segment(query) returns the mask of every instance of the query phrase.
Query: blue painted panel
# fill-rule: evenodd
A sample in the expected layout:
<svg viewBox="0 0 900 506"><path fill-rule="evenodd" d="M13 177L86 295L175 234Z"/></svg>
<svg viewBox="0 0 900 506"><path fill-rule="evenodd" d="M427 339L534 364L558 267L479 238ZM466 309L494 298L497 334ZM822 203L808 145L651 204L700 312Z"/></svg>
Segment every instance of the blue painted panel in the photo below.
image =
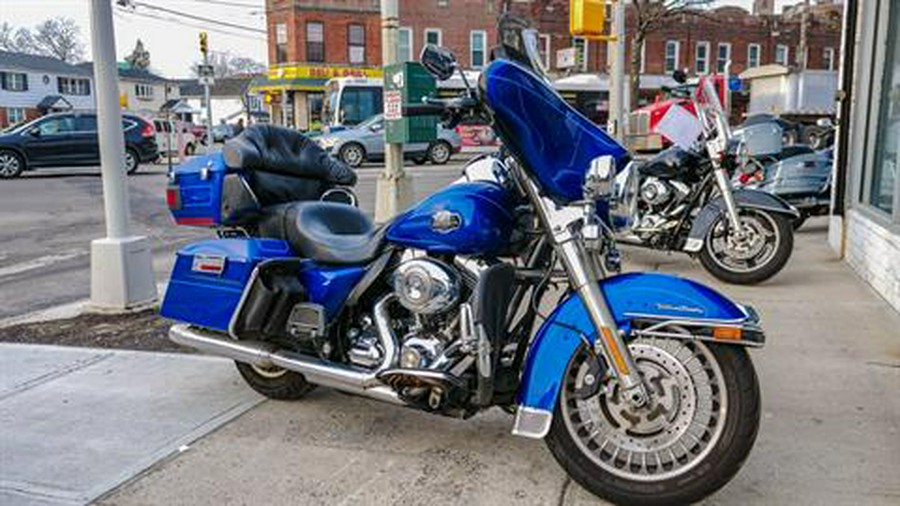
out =
<svg viewBox="0 0 900 506"><path fill-rule="evenodd" d="M710 288L689 279L658 273L628 273L601 280L601 288L616 321L620 328L627 330L632 315L636 314L730 321L743 320L749 317L742 308L721 294ZM564 373L568 363L581 341L580 336L568 327L578 328L593 344L596 338L595 331L583 304L577 295L572 295L557 307L538 331L529 351L518 395L518 403L530 407L552 411L556 403ZM566 327L556 324L560 322L564 323Z"/></svg>
<svg viewBox="0 0 900 506"><path fill-rule="evenodd" d="M308 260L302 263L300 278L308 293L309 300L323 306L326 311L326 317L330 320L338 314L348 295L362 277L366 270L366 266L327 266Z"/></svg>
<svg viewBox="0 0 900 506"><path fill-rule="evenodd" d="M387 241L405 247L422 249L434 254L496 254L507 249L515 221L513 211L514 206L507 191L500 185L490 182L473 182L449 186L428 197L415 207L407 211L393 222L387 233ZM432 224L435 214L441 211L455 213L460 219L459 228L447 231L434 230Z"/></svg>
<svg viewBox="0 0 900 506"><path fill-rule="evenodd" d="M579 200L583 198L582 185L591 161L598 156L609 155L616 158L619 171L623 168L627 150L602 129L586 118L570 105L550 86L521 65L505 60L494 60L484 72L483 81L485 101L494 114L495 126L505 146L512 150L534 175L540 187L551 197L565 201Z"/></svg>
<svg viewBox="0 0 900 506"><path fill-rule="evenodd" d="M226 331L244 288L255 266L265 259L294 257L288 242L271 239L220 239L200 242L185 247L178 251L175 265L159 312L164 317L222 331ZM226 257L225 268L221 274L192 271L193 260L196 255L208 255Z"/></svg>

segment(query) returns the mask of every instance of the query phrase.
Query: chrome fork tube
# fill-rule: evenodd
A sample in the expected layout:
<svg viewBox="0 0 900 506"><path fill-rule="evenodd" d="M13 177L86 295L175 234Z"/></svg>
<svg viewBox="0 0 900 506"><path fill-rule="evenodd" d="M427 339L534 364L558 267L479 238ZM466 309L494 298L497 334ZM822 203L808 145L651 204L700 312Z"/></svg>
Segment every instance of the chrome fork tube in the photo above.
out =
<svg viewBox="0 0 900 506"><path fill-rule="evenodd" d="M581 208L569 207L560 207L550 200L541 196L534 182L517 165L515 171L530 199L534 204L540 218L559 255L562 260L572 288L576 291L586 308L597 335L594 351L605 357L614 376L622 385L626 398L634 405L639 407L647 403L647 393L630 352L618 328L598 283L601 273L597 271L599 262L595 262L586 250L580 235L573 232L573 227L584 219L584 212Z"/></svg>
<svg viewBox="0 0 900 506"><path fill-rule="evenodd" d="M727 216L735 234L741 234L741 228L736 205L732 191L732 188L727 176L727 171L721 167L716 167L714 171L716 182L719 188L726 207Z"/></svg>

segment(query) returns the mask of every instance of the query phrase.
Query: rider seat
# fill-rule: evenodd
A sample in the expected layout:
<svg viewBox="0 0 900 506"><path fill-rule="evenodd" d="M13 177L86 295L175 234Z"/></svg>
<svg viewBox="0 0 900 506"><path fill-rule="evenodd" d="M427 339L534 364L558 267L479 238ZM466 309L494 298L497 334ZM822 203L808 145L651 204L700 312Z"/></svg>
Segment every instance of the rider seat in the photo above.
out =
<svg viewBox="0 0 900 506"><path fill-rule="evenodd" d="M293 203L274 207L266 210L266 216L259 224L259 234L265 237L274 237L288 241L296 253L302 257L329 264L355 265L367 263L375 258L383 247L385 234L387 227L376 228L370 219L356 207L338 203L313 201Z"/></svg>

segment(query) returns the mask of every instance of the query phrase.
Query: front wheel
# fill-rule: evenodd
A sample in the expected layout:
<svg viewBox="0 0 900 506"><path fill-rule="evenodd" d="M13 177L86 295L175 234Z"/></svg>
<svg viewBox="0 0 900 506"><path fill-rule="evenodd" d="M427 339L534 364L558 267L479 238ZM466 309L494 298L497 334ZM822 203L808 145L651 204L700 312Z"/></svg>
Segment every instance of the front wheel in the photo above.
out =
<svg viewBox="0 0 900 506"><path fill-rule="evenodd" d="M442 165L447 163L451 157L452 153L452 148L447 142L439 140L428 147L427 157L434 165Z"/></svg>
<svg viewBox="0 0 900 506"><path fill-rule="evenodd" d="M137 172L140 164L140 160L138 154L134 150L130 148L126 148L124 162L125 160L125 169L127 174L131 175Z"/></svg>
<svg viewBox="0 0 900 506"><path fill-rule="evenodd" d="M753 208L740 208L737 213L741 227L740 231L735 231L726 213L722 212L716 222L711 226L699 255L702 265L715 277L726 282L736 284L755 284L766 280L778 273L789 260L793 247L793 226L792 219L786 215Z"/></svg>
<svg viewBox="0 0 900 506"><path fill-rule="evenodd" d="M731 345L711 345L689 340L638 339L628 345L649 393L648 403L639 409L632 406L609 375L599 378L600 388L590 388L598 382L596 362L583 345L569 363L546 443L555 458L575 481L594 494L618 504L641 505L670 505L696 502L724 486L738 471L755 442L760 416L760 395L756 375L746 349Z"/></svg>

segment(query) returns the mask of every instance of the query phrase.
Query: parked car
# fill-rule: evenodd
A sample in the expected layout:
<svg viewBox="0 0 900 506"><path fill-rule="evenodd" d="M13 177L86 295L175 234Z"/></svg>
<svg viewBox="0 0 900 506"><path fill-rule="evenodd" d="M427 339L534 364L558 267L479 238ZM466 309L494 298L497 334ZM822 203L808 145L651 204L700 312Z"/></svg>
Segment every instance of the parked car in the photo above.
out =
<svg viewBox="0 0 900 506"><path fill-rule="evenodd" d="M174 155L178 156L178 123L174 121L155 119L153 122L156 134L156 141L159 148L160 155L164 155L171 152ZM187 124L182 124L182 131L181 135L184 148L185 154L189 156L195 153L198 145L198 141ZM171 146L170 143L170 134L171 136Z"/></svg>
<svg viewBox="0 0 900 506"><path fill-rule="evenodd" d="M223 142L228 139L232 138L234 135L234 130L232 126L225 123L221 123L212 127L212 131L213 137L213 143L219 142Z"/></svg>
<svg viewBox="0 0 900 506"><path fill-rule="evenodd" d="M100 164L100 151L97 132L97 118L95 113L69 113L54 113L31 121L0 135L0 178L6 179L18 177L23 171L45 167L96 165ZM152 123L138 116L123 114L122 119L125 141L125 169L128 174L136 173L141 163L147 163L158 159L156 132Z"/></svg>
<svg viewBox="0 0 900 506"><path fill-rule="evenodd" d="M189 128L192 133L201 145L206 145L207 129L205 125L200 123L188 123Z"/></svg>
<svg viewBox="0 0 900 506"><path fill-rule="evenodd" d="M315 137L315 141L324 149L351 167L358 167L365 161L379 161L384 159L385 145L383 132L384 126L383 115L379 114L353 127ZM438 125L437 139L429 143L418 143L404 144L404 157L422 165L427 161L439 165L447 163L452 155L460 151L462 142L458 132Z"/></svg>

